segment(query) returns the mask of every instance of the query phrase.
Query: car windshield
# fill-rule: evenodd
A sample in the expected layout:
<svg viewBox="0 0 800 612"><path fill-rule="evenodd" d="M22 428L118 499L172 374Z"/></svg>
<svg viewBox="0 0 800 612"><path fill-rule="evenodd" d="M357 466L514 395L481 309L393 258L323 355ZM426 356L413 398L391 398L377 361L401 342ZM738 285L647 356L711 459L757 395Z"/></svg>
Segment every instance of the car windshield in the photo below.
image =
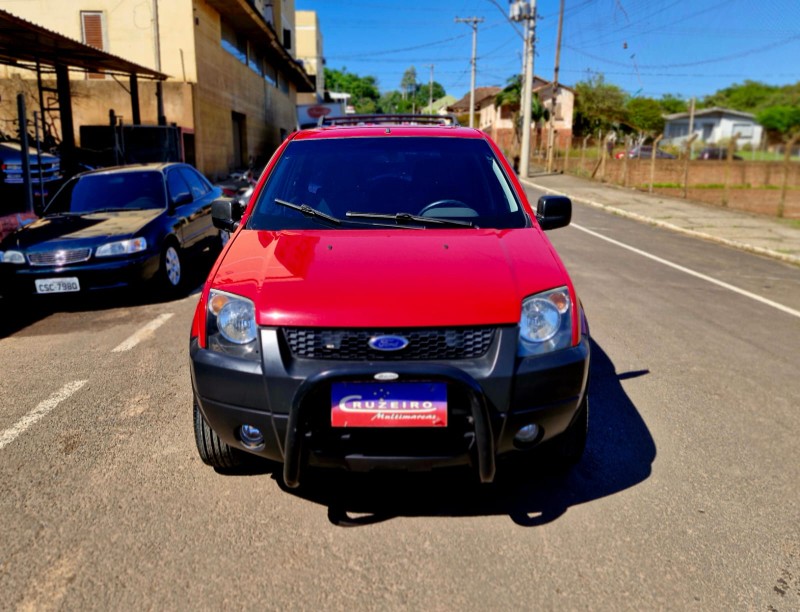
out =
<svg viewBox="0 0 800 612"><path fill-rule="evenodd" d="M54 197L47 208L46 214L62 214L67 213L78 214L105 211L153 209L160 209L166 207L166 196L162 172L150 170L141 171L107 172L79 176L68 182Z"/></svg>
<svg viewBox="0 0 800 612"><path fill-rule="evenodd" d="M444 137L360 137L294 141L288 145L261 192L246 227L263 230L360 228L367 229L391 226L414 228L431 227L452 229L525 227L528 221L509 181L488 143L482 140Z"/></svg>

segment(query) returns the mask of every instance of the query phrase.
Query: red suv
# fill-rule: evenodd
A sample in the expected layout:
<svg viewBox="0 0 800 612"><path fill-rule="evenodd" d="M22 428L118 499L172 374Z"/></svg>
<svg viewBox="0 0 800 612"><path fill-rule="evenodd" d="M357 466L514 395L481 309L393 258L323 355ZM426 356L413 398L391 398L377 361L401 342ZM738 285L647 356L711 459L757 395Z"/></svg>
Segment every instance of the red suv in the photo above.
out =
<svg viewBox="0 0 800 612"><path fill-rule="evenodd" d="M570 223L571 200L560 196L542 196L534 213L517 178L496 145L481 131L457 126L421 125L395 118L388 124L372 119L361 125L322 127L293 133L275 153L247 205L226 198L215 201L212 215L218 228L233 232L204 285L193 322L190 345L196 443L203 462L220 469L236 467L252 454L283 463L284 482L294 488L311 465L363 471L383 468L416 470L470 464L482 482L492 482L498 465L526 466L543 444L567 465L579 460L586 441L588 417L589 332L583 309L564 266L543 231Z"/></svg>

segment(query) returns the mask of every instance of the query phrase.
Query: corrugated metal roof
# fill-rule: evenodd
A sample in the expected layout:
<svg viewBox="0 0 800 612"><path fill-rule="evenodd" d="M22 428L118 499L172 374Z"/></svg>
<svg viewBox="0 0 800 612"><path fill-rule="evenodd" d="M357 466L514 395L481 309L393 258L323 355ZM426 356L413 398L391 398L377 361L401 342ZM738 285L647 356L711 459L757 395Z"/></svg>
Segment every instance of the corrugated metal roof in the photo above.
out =
<svg viewBox="0 0 800 612"><path fill-rule="evenodd" d="M166 79L167 75L102 51L18 17L0 8L0 63L24 67L34 67L37 62L45 67L59 65L83 69L94 72L102 71L109 74L130 75L134 74L139 77L160 80Z"/></svg>

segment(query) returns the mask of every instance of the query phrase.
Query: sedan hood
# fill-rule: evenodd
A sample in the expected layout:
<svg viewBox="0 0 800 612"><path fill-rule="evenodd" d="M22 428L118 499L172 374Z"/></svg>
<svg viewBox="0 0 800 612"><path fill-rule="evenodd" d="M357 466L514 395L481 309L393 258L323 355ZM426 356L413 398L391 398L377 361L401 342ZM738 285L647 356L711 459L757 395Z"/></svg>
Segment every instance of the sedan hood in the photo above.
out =
<svg viewBox="0 0 800 612"><path fill-rule="evenodd" d="M37 248L68 248L72 246L86 246L111 237L133 235L164 211L160 209L120 211L102 213L90 213L79 215L49 216L38 220L24 227L10 236L5 247L22 249Z"/></svg>
<svg viewBox="0 0 800 612"><path fill-rule="evenodd" d="M546 237L538 228L503 230L346 230L278 232L243 230L236 235L214 274L213 287L250 298L256 305L258 324L267 326L332 327L421 327L519 323L522 298L537 292L568 284L567 274Z"/></svg>

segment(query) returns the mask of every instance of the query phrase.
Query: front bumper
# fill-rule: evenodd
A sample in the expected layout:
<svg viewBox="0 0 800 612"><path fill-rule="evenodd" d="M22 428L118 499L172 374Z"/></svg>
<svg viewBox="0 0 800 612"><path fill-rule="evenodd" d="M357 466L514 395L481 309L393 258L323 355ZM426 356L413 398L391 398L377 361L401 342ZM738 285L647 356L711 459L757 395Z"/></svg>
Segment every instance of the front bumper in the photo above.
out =
<svg viewBox="0 0 800 612"><path fill-rule="evenodd" d="M35 281L43 279L77 278L80 286L80 292L118 288L140 283L151 279L158 270L160 263L160 253L145 253L137 256L122 258L111 258L102 261L94 260L78 264L73 264L61 267L0 264L0 277L4 288L3 293L7 295L23 295L27 296L37 294Z"/></svg>
<svg viewBox="0 0 800 612"><path fill-rule="evenodd" d="M251 361L200 348L195 338L190 345L192 384L200 410L209 426L230 446L253 452L242 444L238 430L245 423L259 428L265 437L264 448L254 453L284 464L284 478L287 486L298 486L305 465L335 466L357 471L383 468L418 470L468 464L475 467L482 482L493 481L497 457L529 450L514 440L523 426L536 423L541 432L536 444L562 434L573 421L587 388L590 355L588 336L574 347L543 356L517 358L517 326L499 327L488 353L480 358L449 361L349 362L292 358L279 329L261 329L261 361ZM376 373L395 372L398 381L439 381L448 384L448 427L442 428L337 429L330 426L331 383L350 381L373 381Z"/></svg>

